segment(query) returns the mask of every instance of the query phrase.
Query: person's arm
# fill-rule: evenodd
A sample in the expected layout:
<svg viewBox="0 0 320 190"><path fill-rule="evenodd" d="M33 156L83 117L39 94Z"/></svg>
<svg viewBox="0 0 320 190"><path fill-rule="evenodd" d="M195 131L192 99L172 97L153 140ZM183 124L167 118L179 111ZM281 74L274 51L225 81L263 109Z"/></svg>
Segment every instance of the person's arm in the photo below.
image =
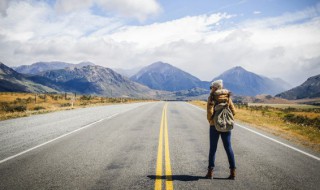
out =
<svg viewBox="0 0 320 190"><path fill-rule="evenodd" d="M229 107L233 115L237 114L236 113L236 112L233 102L231 98L229 98Z"/></svg>
<svg viewBox="0 0 320 190"><path fill-rule="evenodd" d="M214 105L212 100L211 102L211 98L209 95L207 103L207 119L209 122L210 124L210 120L211 120L214 113L214 108L213 110Z"/></svg>

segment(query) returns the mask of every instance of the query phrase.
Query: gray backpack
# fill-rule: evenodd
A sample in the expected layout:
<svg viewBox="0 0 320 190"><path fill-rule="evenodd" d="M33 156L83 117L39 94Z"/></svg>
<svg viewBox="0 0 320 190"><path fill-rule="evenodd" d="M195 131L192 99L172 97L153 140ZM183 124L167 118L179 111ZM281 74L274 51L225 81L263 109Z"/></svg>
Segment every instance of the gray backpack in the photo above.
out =
<svg viewBox="0 0 320 190"><path fill-rule="evenodd" d="M234 117L229 107L228 103L220 103L214 107L215 111L214 117L213 117L216 130L220 132L227 132L232 130L234 125Z"/></svg>

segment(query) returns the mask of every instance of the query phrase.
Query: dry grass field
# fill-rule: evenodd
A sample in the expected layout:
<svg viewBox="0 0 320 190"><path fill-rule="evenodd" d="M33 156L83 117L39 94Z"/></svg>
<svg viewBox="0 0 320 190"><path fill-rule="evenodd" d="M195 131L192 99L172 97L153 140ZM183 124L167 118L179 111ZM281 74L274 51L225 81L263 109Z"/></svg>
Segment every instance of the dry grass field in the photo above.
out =
<svg viewBox="0 0 320 190"><path fill-rule="evenodd" d="M20 93L0 93L0 120L4 120L13 118L29 116L30 115L45 113L62 110L66 110L92 106L106 105L110 104L129 103L145 101L151 101L149 100L142 100L127 98L113 98L94 96L87 95L65 94L42 94Z"/></svg>
<svg viewBox="0 0 320 190"><path fill-rule="evenodd" d="M248 105L236 105L237 111L235 118L240 123L245 123L249 125L263 130L284 138L293 142L307 146L320 153L320 106L312 106L291 104L287 105L255 104L250 104ZM206 109L206 102L202 101L192 101L191 103L200 107Z"/></svg>

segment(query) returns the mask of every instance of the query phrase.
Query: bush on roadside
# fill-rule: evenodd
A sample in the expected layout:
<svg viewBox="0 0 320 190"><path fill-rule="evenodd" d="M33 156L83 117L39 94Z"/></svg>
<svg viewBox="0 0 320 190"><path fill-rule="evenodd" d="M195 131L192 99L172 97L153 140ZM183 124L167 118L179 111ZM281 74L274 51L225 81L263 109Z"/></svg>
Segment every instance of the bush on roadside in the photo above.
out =
<svg viewBox="0 0 320 190"><path fill-rule="evenodd" d="M41 106L37 106L32 109L36 111L45 109L45 108Z"/></svg>
<svg viewBox="0 0 320 190"><path fill-rule="evenodd" d="M70 107L72 105L69 103L65 103L60 105L62 107Z"/></svg>
<svg viewBox="0 0 320 190"><path fill-rule="evenodd" d="M23 112L27 110L27 109L26 105L11 105L7 103L2 102L0 106L2 108L0 109L6 112Z"/></svg>
<svg viewBox="0 0 320 190"><path fill-rule="evenodd" d="M93 97L90 95L82 95L80 98L80 100L91 100Z"/></svg>
<svg viewBox="0 0 320 190"><path fill-rule="evenodd" d="M283 118L284 120L285 121L294 123L304 126L313 126L318 128L319 130L320 128L320 119L319 117L315 118L312 119L305 116L296 115L292 114L286 114L286 116L285 114Z"/></svg>

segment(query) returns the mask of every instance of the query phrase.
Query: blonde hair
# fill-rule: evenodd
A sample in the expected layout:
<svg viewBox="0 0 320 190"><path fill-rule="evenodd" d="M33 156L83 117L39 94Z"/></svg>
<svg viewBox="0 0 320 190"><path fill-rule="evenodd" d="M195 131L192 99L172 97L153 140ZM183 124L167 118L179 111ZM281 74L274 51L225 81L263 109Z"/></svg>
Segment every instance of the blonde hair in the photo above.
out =
<svg viewBox="0 0 320 190"><path fill-rule="evenodd" d="M217 89L222 89L223 87L223 80L215 80L217 81L213 81L211 84L211 87L215 87Z"/></svg>

